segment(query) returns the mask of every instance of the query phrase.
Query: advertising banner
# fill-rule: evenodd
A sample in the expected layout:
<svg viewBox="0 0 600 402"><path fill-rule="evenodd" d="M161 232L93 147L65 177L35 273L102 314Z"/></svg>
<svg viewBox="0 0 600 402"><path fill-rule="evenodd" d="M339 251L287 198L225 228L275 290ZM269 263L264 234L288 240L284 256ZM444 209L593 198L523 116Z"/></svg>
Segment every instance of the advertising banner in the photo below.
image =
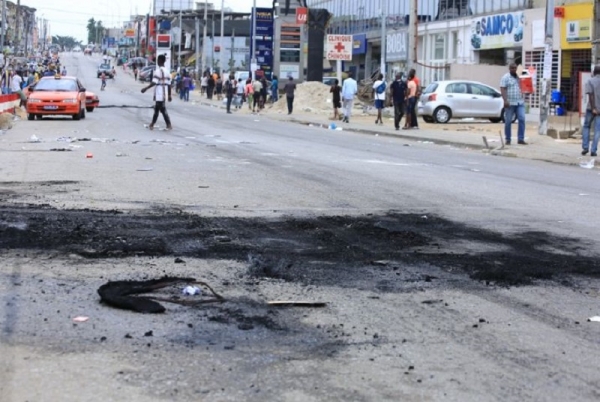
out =
<svg viewBox="0 0 600 402"><path fill-rule="evenodd" d="M386 61L391 62L404 61L408 59L408 32L405 30L401 31L393 31L388 34L386 38Z"/></svg>
<svg viewBox="0 0 600 402"><path fill-rule="evenodd" d="M326 40L326 50L327 60L334 60L351 61L353 52L353 39L352 35L334 35L328 34Z"/></svg>
<svg viewBox="0 0 600 402"><path fill-rule="evenodd" d="M591 39L591 19L587 19L573 20L567 21L566 26L566 42L589 42Z"/></svg>
<svg viewBox="0 0 600 402"><path fill-rule="evenodd" d="M273 66L274 23L273 12L272 8L257 8L254 14L256 17L256 32L252 32L251 35L256 36L256 49L253 49L255 57L257 61L257 68L263 71L266 78L271 79Z"/></svg>
<svg viewBox="0 0 600 402"><path fill-rule="evenodd" d="M517 47L522 46L524 27L524 16L523 12L513 12L509 13L499 14L473 19L471 27L471 45L474 50L480 50Z"/></svg>

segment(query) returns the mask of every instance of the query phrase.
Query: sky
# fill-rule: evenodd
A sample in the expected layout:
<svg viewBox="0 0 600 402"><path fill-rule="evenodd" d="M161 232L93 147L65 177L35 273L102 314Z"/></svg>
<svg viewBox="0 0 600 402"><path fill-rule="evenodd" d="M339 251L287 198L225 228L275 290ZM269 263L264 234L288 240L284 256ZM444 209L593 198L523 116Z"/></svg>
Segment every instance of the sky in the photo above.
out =
<svg viewBox="0 0 600 402"><path fill-rule="evenodd" d="M120 27L123 21L128 21L130 14L144 14L151 13L153 0L28 0L21 0L22 5L37 9L36 16L49 20L51 35L70 36L87 43L87 32L86 28L87 22L92 17L96 20L101 20L106 28ZM224 0L224 7L237 12L250 12L254 0ZM256 0L257 7L272 7L272 0ZM158 10L162 4L170 5L170 0L156 0ZM215 8L220 9L221 0L212 0L215 4Z"/></svg>

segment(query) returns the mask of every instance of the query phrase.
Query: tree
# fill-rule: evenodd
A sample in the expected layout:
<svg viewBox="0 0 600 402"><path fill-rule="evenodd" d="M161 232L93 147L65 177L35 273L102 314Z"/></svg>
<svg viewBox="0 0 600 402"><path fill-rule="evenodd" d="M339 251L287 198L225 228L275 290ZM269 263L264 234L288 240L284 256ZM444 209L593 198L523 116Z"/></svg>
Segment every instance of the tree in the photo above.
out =
<svg viewBox="0 0 600 402"><path fill-rule="evenodd" d="M87 23L86 28L88 32L88 43L92 43L95 42L96 34L96 22L94 18L90 18Z"/></svg>
<svg viewBox="0 0 600 402"><path fill-rule="evenodd" d="M80 41L76 40L74 37L68 36L58 36L58 35L52 37L52 44L54 44L58 45L62 48L71 49L78 45L81 45Z"/></svg>

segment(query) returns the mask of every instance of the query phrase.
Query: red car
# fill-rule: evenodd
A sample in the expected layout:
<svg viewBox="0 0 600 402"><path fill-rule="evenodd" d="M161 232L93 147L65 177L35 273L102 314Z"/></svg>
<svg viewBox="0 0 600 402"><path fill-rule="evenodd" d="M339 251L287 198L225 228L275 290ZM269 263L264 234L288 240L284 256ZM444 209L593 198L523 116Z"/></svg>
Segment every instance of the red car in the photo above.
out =
<svg viewBox="0 0 600 402"><path fill-rule="evenodd" d="M91 113L95 110L93 109L99 106L99 100L98 96L91 92L87 91L86 90L85 96L86 94L86 111Z"/></svg>
<svg viewBox="0 0 600 402"><path fill-rule="evenodd" d="M28 120L40 119L44 116L53 115L64 115L72 117L75 121L85 118L86 105L86 91L77 78L57 75L53 77L44 77L33 86L29 86L26 107Z"/></svg>

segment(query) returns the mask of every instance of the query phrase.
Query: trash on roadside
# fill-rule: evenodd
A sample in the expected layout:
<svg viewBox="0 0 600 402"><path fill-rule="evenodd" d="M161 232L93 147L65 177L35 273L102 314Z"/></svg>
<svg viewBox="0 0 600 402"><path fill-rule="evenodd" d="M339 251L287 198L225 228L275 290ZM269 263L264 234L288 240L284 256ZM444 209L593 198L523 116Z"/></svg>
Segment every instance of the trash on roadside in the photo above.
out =
<svg viewBox="0 0 600 402"><path fill-rule="evenodd" d="M199 287L195 286L187 286L183 289L182 293L185 295L191 295L189 296L195 295L199 295L201 294L201 290Z"/></svg>
<svg viewBox="0 0 600 402"><path fill-rule="evenodd" d="M35 134L30 137L30 142L34 143L38 143L41 142L40 138L38 138Z"/></svg>
<svg viewBox="0 0 600 402"><path fill-rule="evenodd" d="M76 142L79 140L75 137L69 137L61 136L63 137L59 137L55 140L58 142L66 142L70 143L72 142Z"/></svg>
<svg viewBox="0 0 600 402"><path fill-rule="evenodd" d="M587 322L600 322L600 316L595 316L588 318Z"/></svg>
<svg viewBox="0 0 600 402"><path fill-rule="evenodd" d="M89 320L89 317L85 316L78 316L73 318L73 322L79 322L77 323L85 322Z"/></svg>
<svg viewBox="0 0 600 402"><path fill-rule="evenodd" d="M185 305L192 305L225 301L225 298L216 293L207 283L195 280L194 278L170 277L166 276L162 278L142 281L129 280L121 281L110 281L99 287L97 291L100 296L101 302L113 307L143 313L164 313L166 308L157 301ZM201 285L207 288L215 298L195 300L181 300L179 296L165 297L147 295L148 293L171 286L181 285L179 284L196 285ZM136 296L140 294L147 294L144 296Z"/></svg>
<svg viewBox="0 0 600 402"><path fill-rule="evenodd" d="M580 167L583 168L588 169L592 169L594 168L595 160L596 159L592 159L586 162L584 161L580 162Z"/></svg>
<svg viewBox="0 0 600 402"><path fill-rule="evenodd" d="M48 151L57 152L68 152L72 151L71 149L63 148L52 148Z"/></svg>
<svg viewBox="0 0 600 402"><path fill-rule="evenodd" d="M144 167L146 168L141 168L135 170L137 171L153 171L153 168L151 167Z"/></svg>
<svg viewBox="0 0 600 402"><path fill-rule="evenodd" d="M428 219L427 215L424 215L420 217L423 219Z"/></svg>
<svg viewBox="0 0 600 402"><path fill-rule="evenodd" d="M335 123L331 123L329 126L329 129L334 130L338 127L337 126Z"/></svg>
<svg viewBox="0 0 600 402"><path fill-rule="evenodd" d="M93 158L93 154L91 153L87 153L86 156L86 158L90 159Z"/></svg>
<svg viewBox="0 0 600 402"><path fill-rule="evenodd" d="M116 154L116 157L124 157L128 156L127 154L119 152L119 153Z"/></svg>
<svg viewBox="0 0 600 402"><path fill-rule="evenodd" d="M314 307L318 308L327 306L325 302L298 301L269 301L267 304L271 306L286 307L284 306L305 307Z"/></svg>
<svg viewBox="0 0 600 402"><path fill-rule="evenodd" d="M197 187L200 188L202 188L205 189L210 187L205 185L201 185Z"/></svg>

